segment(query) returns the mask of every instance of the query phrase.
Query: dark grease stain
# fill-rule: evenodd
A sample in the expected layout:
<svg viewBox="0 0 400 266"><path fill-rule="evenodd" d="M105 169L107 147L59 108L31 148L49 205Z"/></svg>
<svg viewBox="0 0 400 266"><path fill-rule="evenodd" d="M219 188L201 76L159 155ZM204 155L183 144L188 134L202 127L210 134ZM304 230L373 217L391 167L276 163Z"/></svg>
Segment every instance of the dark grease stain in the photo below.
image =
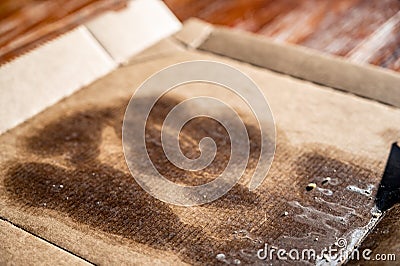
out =
<svg viewBox="0 0 400 266"><path fill-rule="evenodd" d="M121 102L117 107L96 108L76 113L47 125L43 129L24 140L23 149L46 158L64 155L71 167L66 168L46 163L22 163L14 162L4 183L10 195L26 205L37 207L54 209L68 214L79 222L87 224L106 232L119 235L163 250L170 250L180 254L184 261L194 263L215 261L215 256L211 256L217 247L221 252L238 249L243 241L222 241L207 237L202 228L184 224L171 210L168 205L154 198L141 189L130 175L98 160L102 138L102 132L106 126L111 126L117 135L121 137L121 127L125 102ZM189 157L191 150L198 148L196 144L203 136L210 135L216 140L219 154L210 167L210 174L206 176L196 172L186 173L167 161L162 149L158 144L160 140L160 133L157 129L170 109L179 102L164 97L154 108L150 115L146 130L146 142L150 156L157 168L168 178L174 181L192 185L207 181L220 173L226 165L226 155L230 150L229 138L221 125L210 119L199 118L189 122L184 128L181 134L181 148ZM220 208L227 208L229 204L248 206L257 201L257 196L241 185L237 185L214 206ZM253 160L258 156L256 151Z"/></svg>
<svg viewBox="0 0 400 266"><path fill-rule="evenodd" d="M356 186L362 188L367 188L367 184L377 183L381 174L376 169L379 162L372 162L376 165L370 165L371 169L361 166L354 162L362 162L362 158L356 157L346 153L338 151L333 147L317 145L311 145L315 147L315 151L309 152L301 152L293 168L297 176L305 177L307 181L317 184L316 188L308 192L315 197L321 197L330 202L352 208L364 208L367 219L370 216L369 209L364 207L369 205L371 209L373 205L372 198L346 189L350 185ZM317 209L330 214L344 216L348 210L344 209L335 209L331 206L319 202ZM355 216L351 216L348 224L360 222L360 217ZM344 233L348 226L338 224L337 228ZM301 185L294 189L300 194L306 183ZM312 197L303 198L303 203L311 204ZM326 196L327 191L332 192L330 196ZM365 166L369 163L363 162ZM376 194L376 188L373 193Z"/></svg>
<svg viewBox="0 0 400 266"><path fill-rule="evenodd" d="M260 188L258 193L249 192L246 186L238 184L221 199L193 210L200 216L202 208L213 208L230 211L228 216L211 226L212 230L196 225L196 216L192 217L193 224L184 223L170 206L152 197L140 188L129 174L123 161L122 147L119 156L120 160L119 165L106 164L99 159L103 140L102 135L106 127L111 127L120 140L115 144L120 146L121 128L124 111L127 101L121 100L110 107L94 107L54 121L23 139L20 149L25 153L35 154L40 158L54 158L62 155L67 166L42 162L11 161L4 183L9 196L20 204L31 207L56 210L67 215L79 223L147 245L157 249L171 251L179 255L182 260L194 264L214 264L218 262L215 257L219 253L225 253L229 262L235 257L243 263L253 263L258 262L255 251L264 245L258 241L251 241L247 238L236 239L232 234L234 230L243 229L250 231L260 239L275 239L282 234L301 236L310 230L316 230L312 226L296 222L290 217L282 217L282 213L288 209L287 201L296 200L310 204L315 204L313 194L304 193L304 185L328 174L333 178L340 179L340 184L332 198L346 205L344 186L356 178L362 180L375 178L373 171L356 165L343 162L338 159L344 157L355 161L359 159L346 157L341 151L325 152L320 145L297 147L290 146L283 133L279 131L276 155L271 170L271 180L266 180L285 190ZM173 181L191 185L195 185L207 182L218 175L224 169L230 150L230 142L226 131L216 122L207 118L193 119L181 132L181 146L185 154L190 157L198 156L198 141L205 136L210 136L217 142L218 156L208 168L207 175L202 172L185 173L167 161L160 145L160 133L158 129L167 113L179 101L164 97L156 105L149 118L146 130L146 144L151 158L159 170ZM246 124L251 140L251 156L246 174L251 174L256 165L260 147L258 129ZM274 205L273 212L266 214L264 208L268 205ZM245 249L254 251L251 256L238 252ZM326 207L325 212L333 212ZM340 225L344 231L347 226Z"/></svg>

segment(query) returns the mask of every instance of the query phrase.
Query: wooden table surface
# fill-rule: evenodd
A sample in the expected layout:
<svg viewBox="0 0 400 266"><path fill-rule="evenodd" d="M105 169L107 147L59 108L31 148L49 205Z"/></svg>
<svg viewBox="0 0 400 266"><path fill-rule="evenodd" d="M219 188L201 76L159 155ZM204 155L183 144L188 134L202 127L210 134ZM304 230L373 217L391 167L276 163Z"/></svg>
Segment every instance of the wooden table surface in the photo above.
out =
<svg viewBox="0 0 400 266"><path fill-rule="evenodd" d="M363 63L370 63L394 70L400 71L400 1L394 0L245 0L163 0L180 20L184 21L191 17L196 17L215 24L224 25L249 31L264 35L272 38L278 42L286 42L298 44L325 52L346 57L356 62ZM0 4L0 63L7 61L33 48L42 43L83 23L89 19L107 10L120 8L124 6L127 0L71 0L66 2L59 0L2 0Z"/></svg>
<svg viewBox="0 0 400 266"><path fill-rule="evenodd" d="M325 52L347 57L354 61L362 63L366 62L395 70L400 71L400 1L396 0L267 0L171 0L165 0L166 3L179 19L183 21L191 17L196 17L218 25L225 25L261 34L270 37L279 42L286 42L298 44Z"/></svg>
<svg viewBox="0 0 400 266"><path fill-rule="evenodd" d="M0 64L9 61L18 56L62 34L80 25L99 14L105 11L119 9L125 6L127 0L71 0L67 1L57 0L0 0Z"/></svg>

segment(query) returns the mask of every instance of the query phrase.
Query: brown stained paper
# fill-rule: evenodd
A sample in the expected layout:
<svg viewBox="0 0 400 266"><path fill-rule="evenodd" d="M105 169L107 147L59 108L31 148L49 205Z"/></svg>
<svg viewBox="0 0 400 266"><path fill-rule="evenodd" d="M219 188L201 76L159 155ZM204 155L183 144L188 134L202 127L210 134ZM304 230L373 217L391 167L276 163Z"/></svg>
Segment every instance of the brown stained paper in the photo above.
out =
<svg viewBox="0 0 400 266"><path fill-rule="evenodd" d="M391 142L400 137L400 109L277 73L205 51L187 50L172 37L168 41L154 46L132 60L131 64L120 68L15 128L0 136L0 216L45 239L96 264L173 264L260 263L256 252L266 243L282 248L314 248L318 251L333 244L337 238L344 237L350 247L359 243L377 221L370 212L374 205L373 197L377 189ZM135 88L156 71L175 63L198 59L224 62L241 70L255 81L267 98L275 119L277 131L277 149L271 169L263 184L255 191L250 192L247 187L248 178L256 166L259 149L258 129L246 106L224 90L205 85L193 84L161 99L149 116L147 147L155 166L174 182L190 185L197 185L215 178L224 168L230 150L226 134L219 124L204 118L194 120L183 128L180 139L183 152L195 157L198 150L198 142L202 137L211 135L219 147L217 157L205 172L183 172L165 160L161 150L159 129L166 113L181 100L200 93L220 98L234 107L242 114L250 136L252 153L245 176L231 191L217 201L198 207L185 208L166 204L152 197L139 187L127 169L122 151L121 130L123 115L127 104ZM317 187L310 191L305 190L308 183L315 183Z"/></svg>

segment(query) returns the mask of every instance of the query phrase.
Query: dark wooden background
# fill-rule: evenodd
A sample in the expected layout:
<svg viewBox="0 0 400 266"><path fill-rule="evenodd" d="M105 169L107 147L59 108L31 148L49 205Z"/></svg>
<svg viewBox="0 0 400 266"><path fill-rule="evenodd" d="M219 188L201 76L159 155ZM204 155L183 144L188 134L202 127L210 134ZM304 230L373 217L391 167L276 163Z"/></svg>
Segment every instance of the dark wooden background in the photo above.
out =
<svg viewBox="0 0 400 266"><path fill-rule="evenodd" d="M400 71L400 1L396 0L163 0L182 22L191 17L196 17L218 25L224 25L257 33L270 37L279 42L286 42L298 44L325 52L346 57L353 61L363 63L367 62L387 68ZM0 63L8 60L70 29L107 10L123 8L127 0L71 0L67 1L55 0L2 0L0 4Z"/></svg>
<svg viewBox="0 0 400 266"><path fill-rule="evenodd" d="M247 0L165 0L166 4L170 7L180 20L184 20L193 16L215 24L225 25L246 30L268 36L279 42L295 43L329 53L347 57L354 61L361 62L367 62L399 71L400 67L400 1L396 0L255 0L251 1Z"/></svg>
<svg viewBox="0 0 400 266"><path fill-rule="evenodd" d="M68 31L101 13L108 10L116 10L125 6L127 0L70 0L66 1L62 0L0 0L0 64L10 60L17 56L22 54L43 43Z"/></svg>

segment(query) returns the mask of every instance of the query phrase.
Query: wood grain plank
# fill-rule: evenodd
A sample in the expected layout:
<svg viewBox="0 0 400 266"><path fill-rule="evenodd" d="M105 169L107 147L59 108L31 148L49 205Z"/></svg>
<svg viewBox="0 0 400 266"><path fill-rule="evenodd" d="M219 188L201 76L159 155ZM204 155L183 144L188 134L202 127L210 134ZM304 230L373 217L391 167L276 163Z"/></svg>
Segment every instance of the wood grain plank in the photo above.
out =
<svg viewBox="0 0 400 266"><path fill-rule="evenodd" d="M5 62L57 36L68 31L85 22L89 19L107 10L114 9L118 9L125 6L126 0L74 0L65 2L60 0L53 1L47 0L43 1L31 0L18 1L14 4L6 4L13 1L7 0L2 4L0 14L0 62Z"/></svg>
<svg viewBox="0 0 400 266"><path fill-rule="evenodd" d="M396 70L400 70L400 12L398 12L390 19L379 28L368 38L358 46L348 53L347 56L353 61L361 63L371 63ZM382 40L386 40L383 43Z"/></svg>
<svg viewBox="0 0 400 266"><path fill-rule="evenodd" d="M392 0L371 1L367 0L328 0L324 1L312 0L256 0L252 1L236 0L222 0L214 1L204 0L200 1L186 0L164 0L181 21L191 17L196 17L214 24L224 25L258 33L270 37L279 42L286 42L298 44L332 54L353 58L352 53L375 35L380 36L380 31L385 31L394 22L389 22L394 15L400 11L400 1ZM364 52L365 47L357 52L357 58L364 58L362 61L399 71L400 59L400 36L399 31L395 25L392 31L388 31L384 38L375 38L373 47Z"/></svg>
<svg viewBox="0 0 400 266"><path fill-rule="evenodd" d="M205 9L211 4L212 4L213 0L203 0L199 1L193 0L167 0L169 1L164 1L167 5L181 21L183 21L191 17L195 16L201 11Z"/></svg>
<svg viewBox="0 0 400 266"><path fill-rule="evenodd" d="M400 2L389 0L375 1L361 0L353 1L336 1L328 8L326 13L323 18L315 28L314 32L305 40L300 42L302 45L322 51L338 55L344 56L355 47L372 34L389 19L400 10ZM345 5L351 2L353 5ZM387 40L380 40L383 43ZM338 3L342 2L342 7Z"/></svg>
<svg viewBox="0 0 400 266"><path fill-rule="evenodd" d="M390 0L371 1L367 0L328 0L324 1L312 0L216 0L164 0L179 19L183 21L191 17L197 17L214 24L224 25L259 33L272 38L277 41L294 43L332 54L349 57L353 60L366 62L399 71L400 65L400 35L396 27L382 39L375 38L374 45L364 53L365 48L359 48L367 41L373 39L373 35L381 36L378 32L388 26L388 20L400 11L400 1ZM126 0L74 0L66 2L59 0L54 1L24 0L15 1L8 0L0 2L0 62L4 62L49 40L71 29L104 11L110 9L117 9L125 5ZM371 51L375 46L377 50ZM360 49L356 54L356 49Z"/></svg>

